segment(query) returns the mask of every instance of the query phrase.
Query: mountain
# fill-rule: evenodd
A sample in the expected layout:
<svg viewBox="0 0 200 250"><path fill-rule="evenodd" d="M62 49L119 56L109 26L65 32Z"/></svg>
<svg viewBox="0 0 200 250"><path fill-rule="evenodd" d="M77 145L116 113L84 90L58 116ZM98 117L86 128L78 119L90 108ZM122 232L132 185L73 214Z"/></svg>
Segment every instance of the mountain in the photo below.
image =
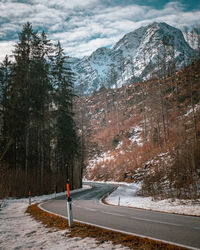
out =
<svg viewBox="0 0 200 250"><path fill-rule="evenodd" d="M81 59L75 58L70 58L72 70L75 74L75 91L81 95L90 95L95 91L99 90L103 84L107 88L116 88L136 82L148 79L151 75L161 73L158 69L161 68L163 70L167 71L171 65L176 65L176 69L180 69L185 65L189 64L195 55L195 50L191 48L185 40L181 31L165 23L159 23L155 22L144 27L141 27L132 32L128 33L111 48L99 48L89 56L86 56ZM165 65L162 68L161 65Z"/></svg>

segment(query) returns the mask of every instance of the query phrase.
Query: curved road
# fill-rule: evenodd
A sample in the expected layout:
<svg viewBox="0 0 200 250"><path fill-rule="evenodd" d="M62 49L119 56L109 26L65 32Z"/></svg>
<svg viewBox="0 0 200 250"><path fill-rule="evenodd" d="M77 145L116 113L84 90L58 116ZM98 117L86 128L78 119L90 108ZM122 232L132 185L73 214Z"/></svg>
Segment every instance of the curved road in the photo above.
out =
<svg viewBox="0 0 200 250"><path fill-rule="evenodd" d="M114 185L104 184L96 184L91 184L93 188L72 194L72 199L73 215L74 219L84 223L87 223L102 227L124 232L131 234L155 239L183 246L192 249L200 249L200 218L198 217L177 215L159 212L155 212L146 210L139 209L106 205L101 203L100 200L105 194L113 190ZM45 210L51 212L67 217L66 198L67 197L61 196L41 204L40 207Z"/></svg>

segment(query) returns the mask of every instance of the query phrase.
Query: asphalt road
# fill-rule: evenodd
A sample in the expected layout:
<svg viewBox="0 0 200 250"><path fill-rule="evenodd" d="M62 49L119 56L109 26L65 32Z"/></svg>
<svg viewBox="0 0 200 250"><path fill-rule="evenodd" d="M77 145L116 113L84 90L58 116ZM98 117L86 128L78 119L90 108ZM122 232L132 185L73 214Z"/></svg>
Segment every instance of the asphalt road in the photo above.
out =
<svg viewBox="0 0 200 250"><path fill-rule="evenodd" d="M188 248L200 249L200 218L198 217L177 215L140 209L105 205L101 203L100 200L104 195L112 190L116 186L105 184L93 184L92 188L72 195L73 204L72 206L74 219L83 222L88 223L106 228L122 231L127 233L160 240L165 241L184 246ZM44 203L40 206L46 210L67 217L66 197L62 196Z"/></svg>

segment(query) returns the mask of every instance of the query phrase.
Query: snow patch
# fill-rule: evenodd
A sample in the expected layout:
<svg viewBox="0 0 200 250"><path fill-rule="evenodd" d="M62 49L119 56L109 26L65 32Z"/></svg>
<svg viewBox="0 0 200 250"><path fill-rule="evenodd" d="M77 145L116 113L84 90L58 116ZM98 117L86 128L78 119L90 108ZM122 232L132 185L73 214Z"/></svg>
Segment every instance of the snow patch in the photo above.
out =
<svg viewBox="0 0 200 250"><path fill-rule="evenodd" d="M133 132L133 135L128 139L133 143L135 143L139 146L143 146L141 135L143 130L140 126L136 126L132 128L133 130L132 134Z"/></svg>
<svg viewBox="0 0 200 250"><path fill-rule="evenodd" d="M96 165L97 164L103 163L102 164L106 161L110 161L114 159L114 156L110 155L110 151L107 152L104 152L98 156L96 155L89 161L87 169L88 168L93 169Z"/></svg>
<svg viewBox="0 0 200 250"><path fill-rule="evenodd" d="M193 112L193 108L191 108L183 115L187 117L188 116ZM196 104L194 107L194 112L196 112L200 107L200 105Z"/></svg>
<svg viewBox="0 0 200 250"><path fill-rule="evenodd" d="M106 202L113 205L118 205L119 199L120 196L120 205L123 206L139 208L157 211L164 212L180 214L198 216L200 216L200 199L195 201L191 200L171 199L156 200L155 201L153 197L146 197L138 196L137 194L139 191L141 187L141 183L134 183L132 184L119 186L110 196L106 198Z"/></svg>

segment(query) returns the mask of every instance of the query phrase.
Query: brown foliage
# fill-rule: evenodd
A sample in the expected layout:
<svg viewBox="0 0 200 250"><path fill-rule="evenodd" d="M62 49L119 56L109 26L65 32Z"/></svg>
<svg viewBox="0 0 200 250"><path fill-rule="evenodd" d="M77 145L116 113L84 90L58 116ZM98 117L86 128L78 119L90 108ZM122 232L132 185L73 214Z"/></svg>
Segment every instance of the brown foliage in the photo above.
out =
<svg viewBox="0 0 200 250"><path fill-rule="evenodd" d="M57 188L57 192L60 192L65 190L66 180L65 176L60 173L61 174L54 174L50 172L49 173L45 173L44 178L44 184L41 188L40 177L34 170L33 170L29 172L28 176L26 176L25 171L26 170L20 169L8 169L5 164L1 163L0 164L0 198L11 197L18 197L16 198L24 197L28 197L29 190L33 196L37 195L54 193L55 186L55 184Z"/></svg>
<svg viewBox="0 0 200 250"><path fill-rule="evenodd" d="M143 177L143 181L142 194L144 195L159 196L163 198L175 198L192 199L196 199L200 198L199 186L200 168L200 148L198 144L189 144L185 143L178 146L175 151L173 157L174 159L170 165L169 162L163 162L156 160L158 165L151 166L147 166L152 169L146 172Z"/></svg>
<svg viewBox="0 0 200 250"><path fill-rule="evenodd" d="M119 89L112 89L102 92L98 92L82 100L87 109L93 112L87 113L88 121L85 133L87 140L86 146L89 153L87 160L93 159L94 155L99 155L103 152L110 152L114 159L100 162L90 169L86 170L86 177L91 179L100 180L133 181L135 169L143 167L147 161L155 158L161 153L170 153L173 158L177 158L174 168L185 173L185 169L190 169L191 160L185 168L182 162L189 162L186 160L180 160L177 152L177 148L184 152L182 158L184 159L187 150L190 150L190 145L197 143L200 139L200 76L200 69L199 65L200 61L198 61L178 72L174 72L172 76L166 76L161 79L153 78L147 81L133 84L129 86L124 86ZM159 190L163 190L162 186L167 174L168 181L175 181L175 177L178 183L185 180L176 175L172 179L170 173L175 171L170 167L163 169L156 176L148 177L153 184L155 180L163 176L161 183L159 185ZM139 145L135 142L131 142L131 138L138 137L141 142ZM187 144L185 151L181 146ZM117 147L121 141L123 143L119 148ZM136 131L138 126L141 130L141 132ZM176 184L177 188L182 185ZM151 190L151 184L148 189ZM119 153L123 150L123 154ZM186 183L189 183L188 178Z"/></svg>

